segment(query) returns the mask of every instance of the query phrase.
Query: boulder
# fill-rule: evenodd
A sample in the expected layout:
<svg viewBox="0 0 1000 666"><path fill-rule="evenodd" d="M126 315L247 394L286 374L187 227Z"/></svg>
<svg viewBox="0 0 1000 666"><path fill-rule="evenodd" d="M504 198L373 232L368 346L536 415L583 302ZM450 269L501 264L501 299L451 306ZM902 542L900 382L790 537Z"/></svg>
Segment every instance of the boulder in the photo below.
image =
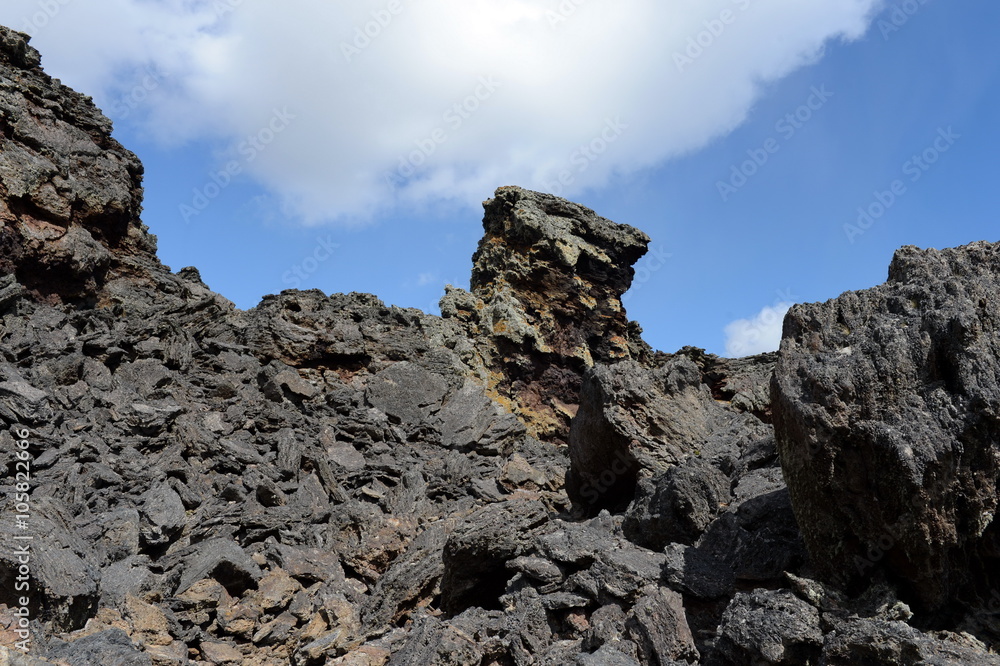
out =
<svg viewBox="0 0 1000 666"><path fill-rule="evenodd" d="M955 602L976 603L981 594L1000 586L1000 527L995 520L1000 478L1000 380L997 361L1000 356L1000 245L982 242L944 251L903 247L894 256L886 284L821 303L794 306L786 316L780 354L772 386L775 431L784 475L812 562L824 579L857 590L881 573L899 585L902 598L924 612L942 612Z"/></svg>

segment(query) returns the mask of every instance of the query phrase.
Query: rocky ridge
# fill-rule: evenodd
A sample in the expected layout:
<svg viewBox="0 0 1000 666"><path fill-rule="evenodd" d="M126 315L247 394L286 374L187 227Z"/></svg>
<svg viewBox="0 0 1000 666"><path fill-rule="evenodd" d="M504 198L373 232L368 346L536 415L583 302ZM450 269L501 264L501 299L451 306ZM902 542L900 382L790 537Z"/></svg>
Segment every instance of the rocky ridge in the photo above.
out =
<svg viewBox="0 0 1000 666"><path fill-rule="evenodd" d="M438 317L384 304L372 295L285 291L244 312L208 288L193 267L173 273L155 258L155 239L140 222L142 165L110 136L110 123L89 100L46 76L26 36L0 27L0 452L3 542L32 536L27 611L15 591L20 562L12 547L0 550L0 653L14 664L518 664L822 664L1000 664L1000 593L996 592L997 406L998 245L983 243L945 251L901 249L883 286L791 309L780 353L725 360L690 347L668 355L650 350L620 304L649 238L558 197L505 186L488 203L470 291L449 290ZM28 529L18 527L13 506L20 441L28 452L32 477ZM18 651L21 612L30 617L30 654Z"/></svg>

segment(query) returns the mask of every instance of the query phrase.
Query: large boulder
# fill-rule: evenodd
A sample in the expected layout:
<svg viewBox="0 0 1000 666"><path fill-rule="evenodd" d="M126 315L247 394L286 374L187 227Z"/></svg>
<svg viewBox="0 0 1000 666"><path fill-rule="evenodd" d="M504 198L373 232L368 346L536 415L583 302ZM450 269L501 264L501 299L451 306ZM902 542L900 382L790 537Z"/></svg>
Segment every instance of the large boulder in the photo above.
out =
<svg viewBox="0 0 1000 666"><path fill-rule="evenodd" d="M1000 352L1000 245L983 242L941 251L904 247L895 254L886 284L861 292L850 292L825 303L794 306L786 316L779 360L773 382L774 422L783 471L813 564L825 579L854 589L866 585L880 572L899 585L903 598L923 611L942 611L953 601L973 602L1000 584L1000 529L995 521L1000 473L1000 378L998 363Z"/></svg>
<svg viewBox="0 0 1000 666"><path fill-rule="evenodd" d="M463 321L487 362L490 388L527 422L530 432L542 439L565 441L570 420L575 413L582 373L593 364L643 356L648 351L641 339L638 326L628 321L620 298L630 286L634 273L632 265L645 254L649 238L636 228L606 220L590 209L555 196L512 187L501 187L484 205L484 235L473 258L471 293L453 288L442 301L442 316Z"/></svg>

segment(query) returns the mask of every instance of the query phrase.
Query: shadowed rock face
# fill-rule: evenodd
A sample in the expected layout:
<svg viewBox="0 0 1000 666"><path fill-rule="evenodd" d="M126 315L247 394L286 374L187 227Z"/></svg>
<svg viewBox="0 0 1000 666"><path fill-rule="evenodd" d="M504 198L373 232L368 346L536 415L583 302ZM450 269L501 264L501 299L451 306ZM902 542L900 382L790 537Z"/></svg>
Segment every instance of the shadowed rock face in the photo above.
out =
<svg viewBox="0 0 1000 666"><path fill-rule="evenodd" d="M620 298L630 286L634 273L632 265L645 254L650 239L638 229L602 218L589 209L554 196L512 187L498 188L494 199L485 202L484 235L474 256L470 293L453 289L442 302L442 315L466 322L472 336L478 339L490 373L490 388L524 419L535 436L565 442L570 420L576 411L582 373L595 364L646 356L648 349L640 338L640 329L628 321Z"/></svg>
<svg viewBox="0 0 1000 666"><path fill-rule="evenodd" d="M786 317L781 351L773 383L775 427L783 468L797 516L815 565L827 580L862 586L880 571L899 584L904 597L925 611L942 610L954 601L972 602L1000 586L1000 531L995 520L1000 470L1000 245L982 242L943 251L904 247L895 254L886 284L869 290L847 293L827 303L795 306Z"/></svg>
<svg viewBox="0 0 1000 666"><path fill-rule="evenodd" d="M0 82L0 271L16 274L23 285L47 301L95 301L100 287L112 276L119 274L140 274L155 264L155 240L140 222L143 168L137 157L110 137L111 124L88 98L60 85L41 70L39 53L28 45L26 36L6 29L1 34L0 65L5 73Z"/></svg>

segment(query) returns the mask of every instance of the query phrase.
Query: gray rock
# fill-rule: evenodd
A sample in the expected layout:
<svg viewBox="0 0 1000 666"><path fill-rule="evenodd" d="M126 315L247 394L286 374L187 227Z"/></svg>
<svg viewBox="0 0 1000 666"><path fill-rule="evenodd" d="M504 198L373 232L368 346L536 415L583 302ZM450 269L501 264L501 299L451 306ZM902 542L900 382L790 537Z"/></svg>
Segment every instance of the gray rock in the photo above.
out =
<svg viewBox="0 0 1000 666"><path fill-rule="evenodd" d="M430 666L462 666L481 663L484 656L482 650L472 636L432 616L424 616L415 625L408 635L406 642L400 650L396 652L388 662L388 666L408 666L418 664L426 664Z"/></svg>
<svg viewBox="0 0 1000 666"><path fill-rule="evenodd" d="M735 575L732 564L724 556L718 557L706 549L695 548L678 544L670 544L665 549L666 558L662 575L663 581L670 587L702 599L715 599L730 596L734 593Z"/></svg>
<svg viewBox="0 0 1000 666"><path fill-rule="evenodd" d="M52 417L52 410L48 403L49 395L44 391L33 386L24 379L15 367L9 364L0 364L0 417L10 424L38 425L50 421Z"/></svg>
<svg viewBox="0 0 1000 666"><path fill-rule="evenodd" d="M440 405L448 388L447 383L440 377L421 367L405 361L393 365L373 376L368 382L366 396L371 405L387 414L392 423L419 424L440 409Z"/></svg>
<svg viewBox="0 0 1000 666"><path fill-rule="evenodd" d="M628 538L639 545L660 551L669 543L693 544L730 501L730 479L712 465L698 458L691 458L655 478L641 481L638 485L635 499L626 512L623 530Z"/></svg>
<svg viewBox="0 0 1000 666"><path fill-rule="evenodd" d="M636 477L640 468L656 476L697 453L713 433L724 429L736 416L713 399L698 367L688 357L677 355L650 370L633 361L625 361L607 366L596 366L586 374L581 392L579 411L573 421L569 439L571 466L567 479L567 491L576 506L588 514L594 514L601 508L628 504L634 494Z"/></svg>
<svg viewBox="0 0 1000 666"><path fill-rule="evenodd" d="M716 652L709 664L738 664L757 663L795 666L818 661L823 641L818 610L785 590L737 593L723 615Z"/></svg>
<svg viewBox="0 0 1000 666"><path fill-rule="evenodd" d="M508 561L526 553L532 543L531 531L548 522L548 512L540 502L529 500L513 500L483 507L466 518L449 536L443 552L444 574L441 584L442 607L452 613L460 612L473 605L487 608L497 603L498 596L504 589L508 575L506 565Z"/></svg>
<svg viewBox="0 0 1000 666"><path fill-rule="evenodd" d="M1000 322L1000 244L978 243L941 251L905 247L895 254L886 284L862 292L849 292L827 303L794 306L786 317L782 345L773 385L776 435L784 474L812 561L826 580L857 587L882 571L902 584L904 598L927 611L941 610L957 597L1000 586L1000 529L993 517L997 509L1000 447L994 434L1000 424L1000 387L996 367L1000 343L992 332Z"/></svg>
<svg viewBox="0 0 1000 666"><path fill-rule="evenodd" d="M642 357L649 352L639 335L639 328L628 321L620 300L635 275L631 265L645 254L649 238L639 230L599 217L593 210L551 195L511 186L498 188L492 198L484 203L484 235L474 255L470 291L451 289L440 304L445 320L459 322L474 340L493 379L489 387L528 427L530 434L544 441L565 441L578 398L581 374L592 363Z"/></svg>
<svg viewBox="0 0 1000 666"><path fill-rule="evenodd" d="M672 662L696 662L699 657L687 620L681 596L675 592L661 588L651 592L639 599L632 608L626 622L627 631L633 642L637 645L641 662L652 664L668 664Z"/></svg>
<svg viewBox="0 0 1000 666"><path fill-rule="evenodd" d="M234 594L239 594L248 588L254 587L263 575L260 568L238 544L226 539L210 539L190 548L191 552L184 555L175 553L174 558L183 558L179 567L180 577L175 594L181 594L190 588L195 582L210 577L217 580Z"/></svg>
<svg viewBox="0 0 1000 666"><path fill-rule="evenodd" d="M632 656L617 649L611 644L605 644L595 652L590 654L585 653L578 656L575 663L578 666L639 666L641 663Z"/></svg>
<svg viewBox="0 0 1000 666"><path fill-rule="evenodd" d="M824 666L853 666L857 664L876 666L914 665L941 666L1000 666L1000 656L988 651L982 643L969 635L943 632L936 636L923 633L902 622L855 618L840 625L826 637L820 664Z"/></svg>
<svg viewBox="0 0 1000 666"><path fill-rule="evenodd" d="M49 646L44 655L48 659L71 666L90 666L94 664L101 664L105 666L149 666L153 663L149 655L137 648L125 632L120 629L111 629L83 637L68 643L62 642Z"/></svg>
<svg viewBox="0 0 1000 666"><path fill-rule="evenodd" d="M0 522L0 537L8 547L0 550L0 561L7 604L13 606L12 600L27 595L33 618L38 618L44 607L47 621L57 630L70 631L82 628L97 606L101 573L93 564L95 557L88 544L70 530L66 520L66 510L50 498L37 497L32 495L29 514L8 514L8 518Z"/></svg>
<svg viewBox="0 0 1000 666"><path fill-rule="evenodd" d="M168 544L182 531L186 521L185 508L178 494L165 482L161 482L142 495L140 499L140 513L141 517L140 530L140 537L145 545L151 547L159 547Z"/></svg>

